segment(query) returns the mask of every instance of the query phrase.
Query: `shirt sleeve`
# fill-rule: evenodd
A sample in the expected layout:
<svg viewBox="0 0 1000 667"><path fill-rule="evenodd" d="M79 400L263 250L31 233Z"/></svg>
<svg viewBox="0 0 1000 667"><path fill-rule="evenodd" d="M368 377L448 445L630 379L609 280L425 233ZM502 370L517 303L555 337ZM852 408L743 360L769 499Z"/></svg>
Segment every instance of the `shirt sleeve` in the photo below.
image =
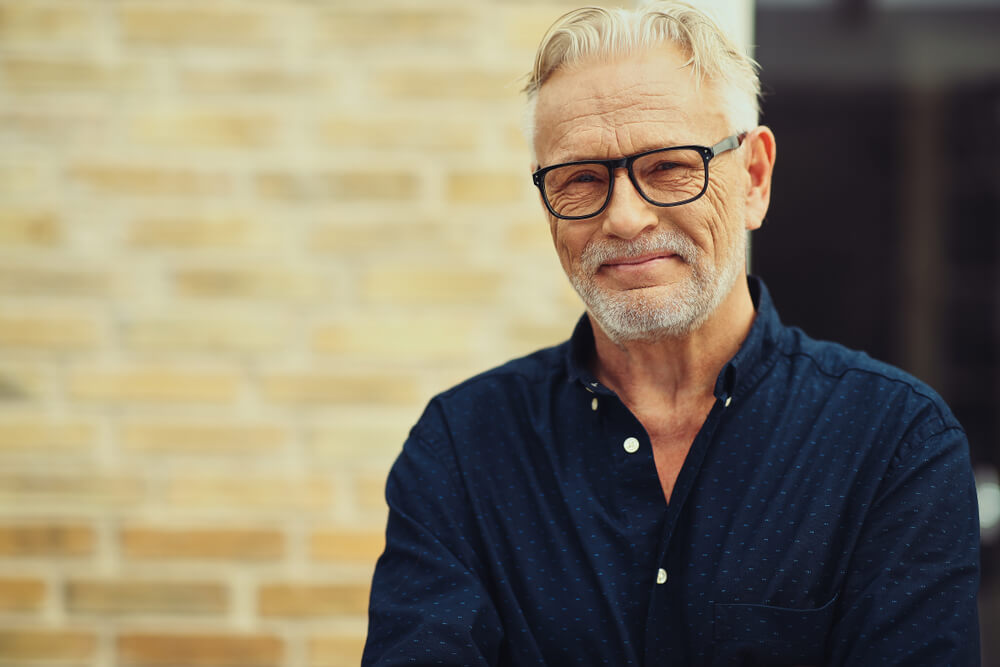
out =
<svg viewBox="0 0 1000 667"><path fill-rule="evenodd" d="M966 436L962 428L950 427L912 446L903 445L888 472L871 507L850 565L830 645L831 665L980 665L980 652L976 600L979 577L979 527L977 501Z"/></svg>
<svg viewBox="0 0 1000 667"><path fill-rule="evenodd" d="M483 569L470 542L472 519L469 502L459 481L453 455L440 445L444 436L418 424L391 470L385 490L389 509L385 549L376 566L370 599L368 637L361 665L435 664L448 665L493 665L497 663L503 629L484 580Z"/></svg>

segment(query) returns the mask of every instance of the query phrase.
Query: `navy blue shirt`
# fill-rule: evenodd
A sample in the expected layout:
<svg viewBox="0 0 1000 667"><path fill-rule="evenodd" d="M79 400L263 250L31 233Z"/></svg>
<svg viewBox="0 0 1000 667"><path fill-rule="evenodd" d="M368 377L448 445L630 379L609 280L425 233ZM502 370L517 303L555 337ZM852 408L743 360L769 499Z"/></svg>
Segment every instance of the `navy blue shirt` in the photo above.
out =
<svg viewBox="0 0 1000 667"><path fill-rule="evenodd" d="M587 370L595 348L589 322L584 316L568 342L508 363L436 396L412 431L389 475L387 545L373 576L368 640L362 664L520 665L975 665L980 661L976 601L979 539L976 499L965 434L945 404L929 387L897 369L782 325L762 283L749 279L758 316L739 351L717 376L714 405L688 452L668 505L660 485L647 433L622 402Z"/></svg>

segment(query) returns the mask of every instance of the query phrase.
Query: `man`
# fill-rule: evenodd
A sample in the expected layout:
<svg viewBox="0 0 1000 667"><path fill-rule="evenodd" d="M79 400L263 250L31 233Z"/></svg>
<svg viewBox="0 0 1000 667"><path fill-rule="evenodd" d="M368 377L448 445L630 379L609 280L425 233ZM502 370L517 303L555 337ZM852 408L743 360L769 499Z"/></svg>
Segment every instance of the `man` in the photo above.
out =
<svg viewBox="0 0 1000 667"><path fill-rule="evenodd" d="M661 1L633 11L578 10L560 19L544 38L527 88L535 159L533 171L560 261L587 308L569 341L484 373L434 398L414 428L389 476L387 545L374 574L365 664L481 665L978 664L978 520L966 435L933 390L901 371L782 325L762 282L745 276L745 234L761 226L769 201L776 139L756 118L759 86L754 65L703 15L687 5Z"/></svg>

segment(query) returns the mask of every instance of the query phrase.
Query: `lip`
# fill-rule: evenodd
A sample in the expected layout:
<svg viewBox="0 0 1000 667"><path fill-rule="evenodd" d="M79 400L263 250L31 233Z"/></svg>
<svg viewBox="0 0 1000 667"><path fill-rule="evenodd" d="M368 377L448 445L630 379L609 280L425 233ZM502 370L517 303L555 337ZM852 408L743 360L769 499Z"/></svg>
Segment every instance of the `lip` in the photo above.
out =
<svg viewBox="0 0 1000 667"><path fill-rule="evenodd" d="M629 257L617 258L606 262L601 266L610 267L625 267L634 266L639 267L649 264L658 260L675 259L679 257L675 253L665 252L655 252L633 257Z"/></svg>

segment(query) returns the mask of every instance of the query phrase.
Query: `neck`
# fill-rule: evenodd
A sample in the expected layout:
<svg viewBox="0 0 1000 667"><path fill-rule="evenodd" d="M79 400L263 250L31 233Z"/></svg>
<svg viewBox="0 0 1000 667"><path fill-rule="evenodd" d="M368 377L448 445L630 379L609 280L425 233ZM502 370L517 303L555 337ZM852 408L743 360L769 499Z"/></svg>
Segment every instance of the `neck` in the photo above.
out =
<svg viewBox="0 0 1000 667"><path fill-rule="evenodd" d="M752 300L746 280L737 280L727 297L700 327L684 336L645 340L628 341L617 344L611 341L591 316L596 352L593 371L600 381L618 394L627 405L642 404L653 399L676 406L707 400L713 393L716 380L721 369L736 353L749 331L755 316Z"/></svg>

